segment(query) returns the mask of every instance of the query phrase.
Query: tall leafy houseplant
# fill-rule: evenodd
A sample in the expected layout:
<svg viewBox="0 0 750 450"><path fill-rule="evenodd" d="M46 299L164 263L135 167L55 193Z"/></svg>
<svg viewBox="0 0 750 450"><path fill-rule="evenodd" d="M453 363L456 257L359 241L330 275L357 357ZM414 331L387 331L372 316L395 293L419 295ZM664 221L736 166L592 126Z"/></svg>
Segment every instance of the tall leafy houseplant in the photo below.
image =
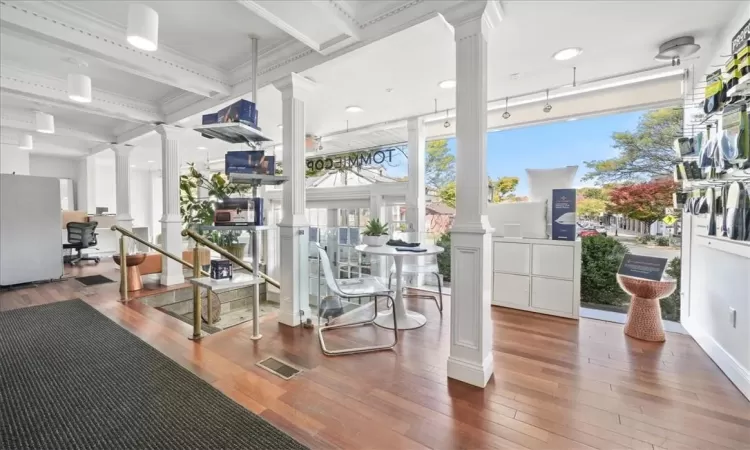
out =
<svg viewBox="0 0 750 450"><path fill-rule="evenodd" d="M180 176L180 210L184 229L199 225L209 225L213 224L216 202L232 196L248 195L251 187L230 183L223 173L214 173L207 176L201 173L195 168L194 163L190 163L187 174ZM244 256L245 244L239 243L239 232L232 231L220 232L215 231L210 233L204 233L207 239L225 249L240 259ZM201 190L205 192L198 195Z"/></svg>

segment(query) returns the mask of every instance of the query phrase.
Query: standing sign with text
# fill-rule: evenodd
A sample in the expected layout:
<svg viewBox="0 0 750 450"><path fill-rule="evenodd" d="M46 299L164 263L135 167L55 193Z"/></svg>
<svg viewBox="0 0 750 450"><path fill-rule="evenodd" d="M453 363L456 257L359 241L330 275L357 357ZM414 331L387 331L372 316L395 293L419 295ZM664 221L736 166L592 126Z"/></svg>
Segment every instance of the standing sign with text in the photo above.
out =
<svg viewBox="0 0 750 450"><path fill-rule="evenodd" d="M556 240L575 241L576 237L576 225L577 221L576 212L576 189L554 189L552 192L552 239Z"/></svg>
<svg viewBox="0 0 750 450"><path fill-rule="evenodd" d="M651 257L631 254L626 254L622 262L618 271L619 275L655 281L661 281L667 262L666 258Z"/></svg>

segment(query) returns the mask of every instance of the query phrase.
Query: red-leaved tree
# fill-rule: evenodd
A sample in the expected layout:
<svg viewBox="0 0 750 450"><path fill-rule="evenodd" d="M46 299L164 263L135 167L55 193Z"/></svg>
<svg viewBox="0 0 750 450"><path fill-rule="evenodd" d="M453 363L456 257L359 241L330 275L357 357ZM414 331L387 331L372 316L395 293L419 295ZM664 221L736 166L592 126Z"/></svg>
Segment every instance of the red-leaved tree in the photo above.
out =
<svg viewBox="0 0 750 450"><path fill-rule="evenodd" d="M613 189L610 193L610 210L615 213L619 213L627 217L647 223L649 230L652 223L665 217L667 208L673 206L673 193L677 190L677 185L673 180L658 180L645 183L625 185Z"/></svg>

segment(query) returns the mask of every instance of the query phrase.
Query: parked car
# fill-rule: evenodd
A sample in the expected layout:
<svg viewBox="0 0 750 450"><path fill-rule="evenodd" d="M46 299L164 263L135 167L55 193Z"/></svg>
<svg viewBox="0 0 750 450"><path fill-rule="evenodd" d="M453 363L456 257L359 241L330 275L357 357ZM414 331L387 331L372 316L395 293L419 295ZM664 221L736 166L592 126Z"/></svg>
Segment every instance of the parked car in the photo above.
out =
<svg viewBox="0 0 750 450"><path fill-rule="evenodd" d="M601 234L597 231L598 230L593 229L582 229L578 234L579 237L584 237L597 236Z"/></svg>

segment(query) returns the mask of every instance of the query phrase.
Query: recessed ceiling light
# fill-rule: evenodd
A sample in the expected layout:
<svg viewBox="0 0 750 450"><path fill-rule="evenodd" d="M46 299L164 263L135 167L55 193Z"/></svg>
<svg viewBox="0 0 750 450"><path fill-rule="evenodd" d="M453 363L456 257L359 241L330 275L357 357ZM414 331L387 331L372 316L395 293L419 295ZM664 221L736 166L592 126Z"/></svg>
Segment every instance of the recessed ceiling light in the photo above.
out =
<svg viewBox="0 0 750 450"><path fill-rule="evenodd" d="M555 53L553 56L554 60L562 61L571 59L581 54L583 50L580 48L566 48Z"/></svg>
<svg viewBox="0 0 750 450"><path fill-rule="evenodd" d="M441 81L438 85L439 87L443 89L450 89L455 88L456 84L456 81L452 79L448 80Z"/></svg>
<svg viewBox="0 0 750 450"><path fill-rule="evenodd" d="M135 168L137 166L133 165L130 165L131 168Z"/></svg>
<svg viewBox="0 0 750 450"><path fill-rule="evenodd" d="M566 120L570 122L578 120L578 118L574 117L570 118L569 118Z"/></svg>
<svg viewBox="0 0 750 450"><path fill-rule="evenodd" d="M127 41L132 45L142 50L149 51L156 51L158 44L158 38L159 18L157 12L143 4L130 4L128 14Z"/></svg>
<svg viewBox="0 0 750 450"><path fill-rule="evenodd" d="M346 107L345 111L351 113L356 113L361 112L364 110L360 107L355 105L350 106Z"/></svg>
<svg viewBox="0 0 750 450"><path fill-rule="evenodd" d="M206 147L200 146L196 148L199 150L206 150Z"/></svg>
<svg viewBox="0 0 750 450"><path fill-rule="evenodd" d="M521 76L521 74L519 73L514 73L510 74L510 79L515 80L519 79Z"/></svg>
<svg viewBox="0 0 750 450"><path fill-rule="evenodd" d="M283 126L284 125L280 124L276 126L280 129L284 128L283 127Z"/></svg>
<svg viewBox="0 0 750 450"><path fill-rule="evenodd" d="M156 161L152 160L149 160L146 162L150 163L154 163Z"/></svg>

